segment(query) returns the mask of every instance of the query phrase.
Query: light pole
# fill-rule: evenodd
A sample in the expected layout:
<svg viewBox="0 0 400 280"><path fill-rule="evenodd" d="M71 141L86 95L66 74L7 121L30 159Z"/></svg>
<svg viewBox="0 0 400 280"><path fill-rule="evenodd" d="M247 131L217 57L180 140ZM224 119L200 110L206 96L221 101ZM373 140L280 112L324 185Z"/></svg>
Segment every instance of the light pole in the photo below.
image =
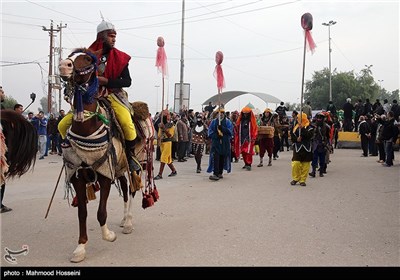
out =
<svg viewBox="0 0 400 280"><path fill-rule="evenodd" d="M372 73L370 68L374 65L365 65L365 66L367 69L369 74L371 74Z"/></svg>
<svg viewBox="0 0 400 280"><path fill-rule="evenodd" d="M336 21L332 21L332 20L327 23L322 23L322 25L327 26L328 26L329 45L329 101L332 101L332 89L331 72L331 41L330 30L330 26L331 26L337 23Z"/></svg>

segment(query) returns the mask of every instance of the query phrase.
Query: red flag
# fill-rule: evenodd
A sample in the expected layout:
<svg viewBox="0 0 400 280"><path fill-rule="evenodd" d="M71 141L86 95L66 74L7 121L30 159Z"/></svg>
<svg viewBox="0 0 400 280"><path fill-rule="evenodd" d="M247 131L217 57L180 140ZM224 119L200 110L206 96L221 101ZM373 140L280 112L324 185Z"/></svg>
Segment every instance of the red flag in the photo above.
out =
<svg viewBox="0 0 400 280"><path fill-rule="evenodd" d="M222 67L221 65L223 60L223 53L220 51L219 50L216 54L215 60L217 64L215 68L214 74L214 78L215 76L217 80L217 88L220 90L225 87L225 82Z"/></svg>
<svg viewBox="0 0 400 280"><path fill-rule="evenodd" d="M302 15L301 19L301 23L303 30L304 28L307 44L308 49L313 53L314 53L316 46L316 45L313 39L310 31L312 30L313 24L313 18L311 14L310 13L306 13Z"/></svg>
<svg viewBox="0 0 400 280"><path fill-rule="evenodd" d="M163 37L158 37L157 42L158 47L159 47L157 51L156 64L155 64L158 69L158 71L162 73L163 77L169 76L168 75L167 57L164 48L165 43Z"/></svg>

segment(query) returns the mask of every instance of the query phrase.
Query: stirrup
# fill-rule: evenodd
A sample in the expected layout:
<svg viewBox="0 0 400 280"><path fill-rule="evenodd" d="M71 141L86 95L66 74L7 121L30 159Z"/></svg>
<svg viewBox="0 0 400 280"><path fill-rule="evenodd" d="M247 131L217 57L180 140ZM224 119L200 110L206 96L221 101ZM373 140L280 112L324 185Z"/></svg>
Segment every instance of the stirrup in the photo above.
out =
<svg viewBox="0 0 400 280"><path fill-rule="evenodd" d="M140 164L136 159L131 156L132 155L127 154L127 158L130 172L140 171L142 168Z"/></svg>

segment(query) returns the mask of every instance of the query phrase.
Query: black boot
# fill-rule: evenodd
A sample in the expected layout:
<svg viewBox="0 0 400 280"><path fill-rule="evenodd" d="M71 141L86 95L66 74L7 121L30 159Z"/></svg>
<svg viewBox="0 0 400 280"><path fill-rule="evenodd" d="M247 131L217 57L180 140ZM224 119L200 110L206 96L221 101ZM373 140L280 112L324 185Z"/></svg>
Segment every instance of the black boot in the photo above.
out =
<svg viewBox="0 0 400 280"><path fill-rule="evenodd" d="M130 140L132 141L126 140L125 141L125 150L129 166L130 173L131 172L132 172L140 170L140 167L133 159L134 152L133 151L135 144L135 140Z"/></svg>
<svg viewBox="0 0 400 280"><path fill-rule="evenodd" d="M312 177L315 177L316 173L316 167L313 166L312 168L312 172L308 174Z"/></svg>
<svg viewBox="0 0 400 280"><path fill-rule="evenodd" d="M327 170L327 162L326 164L325 162L324 167L322 170L322 171L325 175L327 173L326 168Z"/></svg>

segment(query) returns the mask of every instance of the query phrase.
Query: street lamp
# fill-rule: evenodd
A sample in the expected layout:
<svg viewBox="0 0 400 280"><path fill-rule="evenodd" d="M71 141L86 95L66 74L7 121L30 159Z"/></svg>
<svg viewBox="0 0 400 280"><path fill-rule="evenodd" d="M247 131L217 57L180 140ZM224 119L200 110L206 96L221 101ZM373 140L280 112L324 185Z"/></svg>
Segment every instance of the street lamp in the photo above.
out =
<svg viewBox="0 0 400 280"><path fill-rule="evenodd" d="M327 26L328 26L329 44L329 101L332 101L332 90L331 73L331 41L330 30L330 26L331 26L337 23L336 21L332 21L332 20L327 23L322 23L322 25Z"/></svg>
<svg viewBox="0 0 400 280"><path fill-rule="evenodd" d="M365 65L365 66L370 74L372 73L370 68L374 65Z"/></svg>

